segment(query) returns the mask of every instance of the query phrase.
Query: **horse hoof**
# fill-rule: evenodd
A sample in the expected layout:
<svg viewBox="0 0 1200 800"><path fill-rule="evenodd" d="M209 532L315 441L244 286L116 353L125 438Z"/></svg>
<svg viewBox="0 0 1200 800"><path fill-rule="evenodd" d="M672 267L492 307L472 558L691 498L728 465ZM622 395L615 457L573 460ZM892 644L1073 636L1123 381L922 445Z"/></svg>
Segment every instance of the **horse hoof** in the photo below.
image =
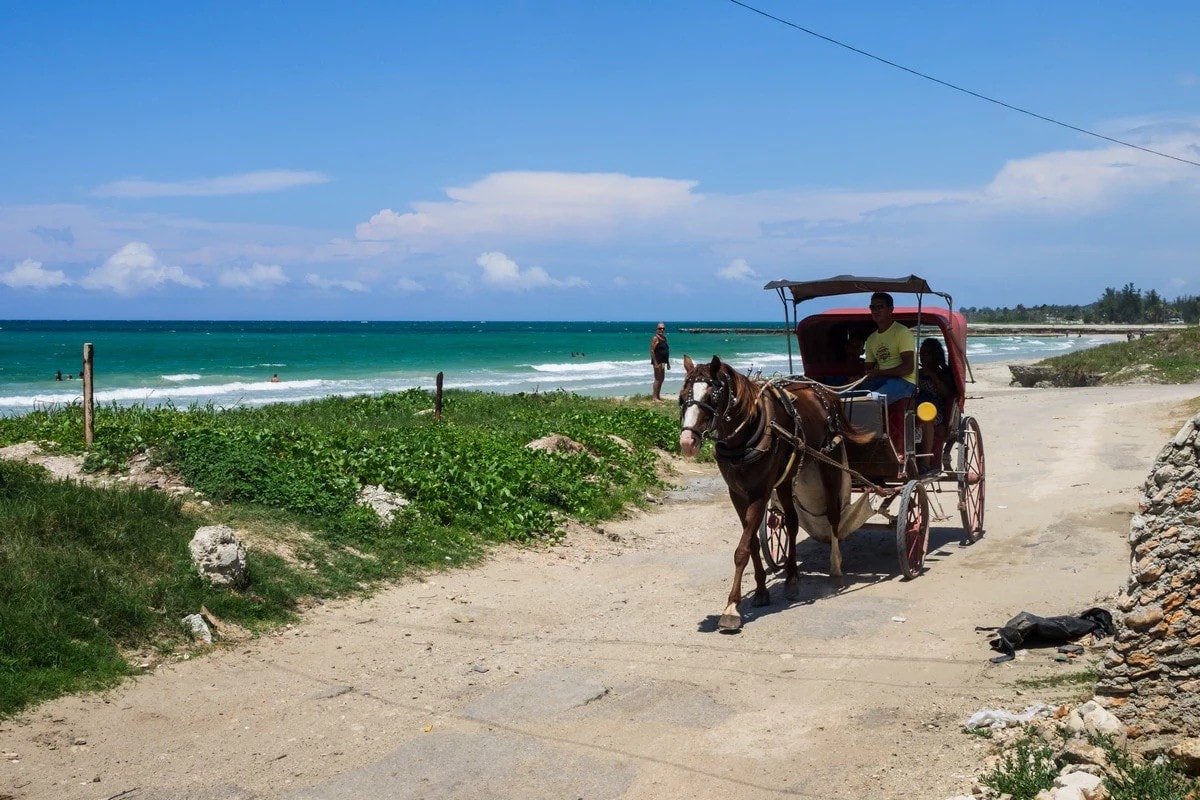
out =
<svg viewBox="0 0 1200 800"><path fill-rule="evenodd" d="M742 624L742 620L740 616L728 615L722 615L718 622L718 629L722 631L731 632L735 632L740 631Z"/></svg>
<svg viewBox="0 0 1200 800"><path fill-rule="evenodd" d="M784 595L787 600L795 601L801 599L801 595L800 588L798 583L784 585Z"/></svg>
<svg viewBox="0 0 1200 800"><path fill-rule="evenodd" d="M760 592L756 591L753 597L752 605L755 607L762 607L770 605L771 601L769 591L764 591Z"/></svg>

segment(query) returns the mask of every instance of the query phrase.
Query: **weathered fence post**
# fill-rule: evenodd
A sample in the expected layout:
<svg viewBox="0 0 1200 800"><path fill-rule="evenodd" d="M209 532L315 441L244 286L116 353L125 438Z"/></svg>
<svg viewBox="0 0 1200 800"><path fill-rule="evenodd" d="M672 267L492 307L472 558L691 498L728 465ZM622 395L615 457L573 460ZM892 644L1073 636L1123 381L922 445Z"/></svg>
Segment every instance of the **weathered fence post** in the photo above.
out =
<svg viewBox="0 0 1200 800"><path fill-rule="evenodd" d="M439 371L436 377L436 389L435 400L434 419L441 421L443 394L443 372Z"/></svg>
<svg viewBox="0 0 1200 800"><path fill-rule="evenodd" d="M94 351L92 343L84 343L83 348L83 369L82 373L83 385L83 407L84 441L87 448L91 447L94 441L93 394L93 355Z"/></svg>

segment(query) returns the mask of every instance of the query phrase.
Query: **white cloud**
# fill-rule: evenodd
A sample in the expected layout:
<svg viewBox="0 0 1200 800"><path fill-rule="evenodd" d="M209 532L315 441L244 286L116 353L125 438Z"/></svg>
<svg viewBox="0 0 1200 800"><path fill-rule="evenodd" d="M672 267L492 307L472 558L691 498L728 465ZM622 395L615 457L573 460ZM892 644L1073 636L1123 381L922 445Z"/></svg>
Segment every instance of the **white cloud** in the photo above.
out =
<svg viewBox="0 0 1200 800"><path fill-rule="evenodd" d="M305 276L305 283L320 289L325 290L336 289L351 292L366 292L367 288L365 284L356 280L340 280L324 278L314 273L311 273Z"/></svg>
<svg viewBox="0 0 1200 800"><path fill-rule="evenodd" d="M134 294L144 290L153 289L169 283L195 288L202 287L204 283L187 275L181 267L163 264L150 246L141 242L130 242L116 252L101 266L89 272L80 282L83 287L96 290L109 290L125 295Z"/></svg>
<svg viewBox="0 0 1200 800"><path fill-rule="evenodd" d="M9 272L0 273L0 283L15 289L24 288L42 290L72 283L61 270L45 270L41 262L30 259L26 259L16 264Z"/></svg>
<svg viewBox="0 0 1200 800"><path fill-rule="evenodd" d="M220 273L217 281L222 287L256 289L271 288L283 285L290 281L280 265L269 265L256 263L247 269L227 268Z"/></svg>
<svg viewBox="0 0 1200 800"><path fill-rule="evenodd" d="M394 240L415 237L456 237L487 234L554 236L559 235L608 235L620 224L645 222L695 203L697 198L692 193L697 181L639 177L610 173L504 172L492 174L468 186L446 189L447 201L413 202L411 212L399 213L386 208L355 228L359 240Z"/></svg>
<svg viewBox="0 0 1200 800"><path fill-rule="evenodd" d="M1047 153L1008 162L982 191L980 199L985 203L1012 206L1035 206L1039 209L1086 212L1104 209L1152 191L1173 187L1200 189L1200 168L1128 147L1113 144L1102 148ZM1114 136L1149 149L1194 161L1200 159L1200 124L1186 120L1143 120L1123 120Z"/></svg>
<svg viewBox="0 0 1200 800"><path fill-rule="evenodd" d="M132 198L219 196L276 192L300 186L326 183L330 179L322 173L313 171L273 170L172 182L151 181L136 179L121 180L100 186L93 191L95 196Z"/></svg>
<svg viewBox="0 0 1200 800"><path fill-rule="evenodd" d="M761 281L761 276L751 268L746 260L741 258L737 258L717 270L716 275L721 278L726 280L748 282Z"/></svg>
<svg viewBox="0 0 1200 800"><path fill-rule="evenodd" d="M424 291L425 287L420 283L410 278L404 277L398 279L394 285L396 289L405 292L417 292Z"/></svg>
<svg viewBox="0 0 1200 800"><path fill-rule="evenodd" d="M514 291L523 291L535 288L550 287L562 288L586 286L587 282L577 277L561 280L553 278L541 267L531 267L522 269L512 260L501 252L485 252L479 256L476 262L483 270L483 280L485 284L500 289Z"/></svg>

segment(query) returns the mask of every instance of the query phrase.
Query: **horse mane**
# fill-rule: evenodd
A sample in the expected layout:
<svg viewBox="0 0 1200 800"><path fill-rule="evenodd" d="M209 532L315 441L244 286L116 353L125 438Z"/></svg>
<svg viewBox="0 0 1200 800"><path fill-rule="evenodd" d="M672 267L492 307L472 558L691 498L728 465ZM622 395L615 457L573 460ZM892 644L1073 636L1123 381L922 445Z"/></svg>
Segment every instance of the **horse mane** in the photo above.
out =
<svg viewBox="0 0 1200 800"><path fill-rule="evenodd" d="M721 362L720 372L727 373L724 377L731 383L731 401L726 414L736 419L748 419L754 412L759 397L760 391L749 377L741 373L725 362Z"/></svg>

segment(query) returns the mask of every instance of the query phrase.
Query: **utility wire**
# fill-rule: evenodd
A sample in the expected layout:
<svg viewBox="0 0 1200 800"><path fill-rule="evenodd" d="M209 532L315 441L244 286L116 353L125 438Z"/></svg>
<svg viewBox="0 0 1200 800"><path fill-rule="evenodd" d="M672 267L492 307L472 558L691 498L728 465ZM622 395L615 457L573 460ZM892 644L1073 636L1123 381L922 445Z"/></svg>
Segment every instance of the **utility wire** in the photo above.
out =
<svg viewBox="0 0 1200 800"><path fill-rule="evenodd" d="M1081 133L1113 143L1179 162L1200 167L1200 162L1194 161L1134 144L1060 121L1010 104L940 79L865 51L754 7L740 0L729 0L733 4L794 29L884 64L968 95L1067 129Z"/></svg>

